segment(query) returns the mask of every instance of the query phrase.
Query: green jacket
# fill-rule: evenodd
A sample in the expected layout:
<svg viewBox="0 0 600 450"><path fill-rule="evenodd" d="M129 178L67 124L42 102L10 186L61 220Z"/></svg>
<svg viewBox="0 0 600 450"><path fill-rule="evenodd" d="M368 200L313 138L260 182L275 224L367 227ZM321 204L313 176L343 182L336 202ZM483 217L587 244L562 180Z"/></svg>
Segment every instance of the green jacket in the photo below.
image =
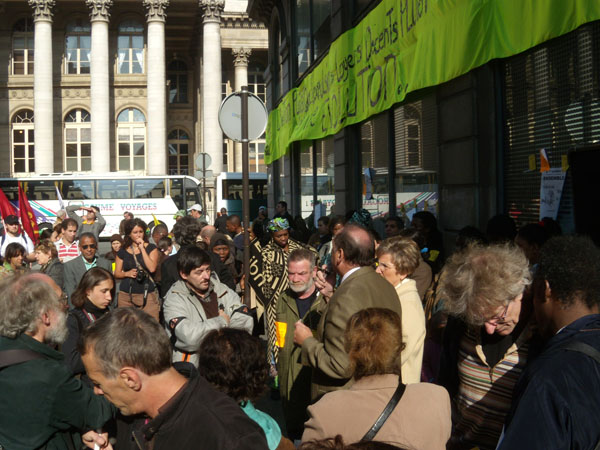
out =
<svg viewBox="0 0 600 450"><path fill-rule="evenodd" d="M308 419L306 408L310 402L311 382L311 368L301 363L302 348L293 343L294 333L294 324L302 318L303 323L309 327L315 333L321 316L320 312L324 305L320 296L314 300L309 310L304 317L300 318L294 293L288 288L281 295L277 303L276 316L276 324L278 337L279 353L278 362L279 388L283 403L284 413L288 430L302 430L304 422Z"/></svg>
<svg viewBox="0 0 600 450"><path fill-rule="evenodd" d="M104 397L96 396L91 389L83 385L81 381L73 377L66 365L62 362L63 354L38 341L27 335L23 334L15 339L0 336L0 351L12 349L28 349L42 354L45 358L27 361L0 369L0 445L9 450L26 450L37 449L45 445L46 450L69 449L68 440L72 438L76 449L82 444L76 431L101 428L113 415L113 408Z"/></svg>

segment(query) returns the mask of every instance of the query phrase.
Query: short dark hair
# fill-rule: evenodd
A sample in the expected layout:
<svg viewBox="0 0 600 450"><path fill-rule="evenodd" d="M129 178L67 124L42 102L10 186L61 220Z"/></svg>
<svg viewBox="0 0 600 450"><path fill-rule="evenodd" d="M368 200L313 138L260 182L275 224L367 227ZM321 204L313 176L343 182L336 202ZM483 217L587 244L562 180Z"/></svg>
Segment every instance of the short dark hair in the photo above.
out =
<svg viewBox="0 0 600 450"><path fill-rule="evenodd" d="M19 256L23 256L26 254L26 250L24 246L18 243L14 242L9 244L8 244L5 250L5 255L4 257L5 261L10 261L10 259Z"/></svg>
<svg viewBox="0 0 600 450"><path fill-rule="evenodd" d="M172 239L169 237L167 236L163 236L165 237L160 238L157 244L157 247L161 250L167 250L172 244Z"/></svg>
<svg viewBox="0 0 600 450"><path fill-rule="evenodd" d="M91 205L90 208L94 210L95 214L96 214L100 213L100 209L99 207L95 205Z"/></svg>
<svg viewBox="0 0 600 450"><path fill-rule="evenodd" d="M78 222L75 220L71 218L67 218L63 220L60 225L61 230L64 231L70 226L75 226L76 229L78 229Z"/></svg>
<svg viewBox="0 0 600 450"><path fill-rule="evenodd" d="M241 219L239 216L239 215L234 214L232 215L227 216L227 222L229 222L233 224L235 226L240 226L241 224Z"/></svg>
<svg viewBox="0 0 600 450"><path fill-rule="evenodd" d="M348 263L363 267L372 265L375 257L374 242L372 235L367 229L357 224L347 224L337 236L335 236L333 241L334 249L340 249L344 251L344 258ZM367 242L362 242L353 235L353 233L360 230L368 236Z"/></svg>
<svg viewBox="0 0 600 450"><path fill-rule="evenodd" d="M87 298L87 291L92 289L105 280L113 280L113 288L111 294L114 298L114 289L115 287L113 274L102 267L93 267L84 273L77 287L71 296L71 302L75 308L82 308Z"/></svg>
<svg viewBox="0 0 600 450"><path fill-rule="evenodd" d="M172 348L168 337L158 322L150 315L136 308L119 308L106 314L83 330L78 346L79 352L83 356L91 350L94 352L103 375L109 378L115 378L122 367L128 366L137 368L147 375L154 375L162 373L172 367Z"/></svg>
<svg viewBox="0 0 600 450"><path fill-rule="evenodd" d="M287 202L282 200L283 201L279 201L277 204L283 207L287 210L288 206Z"/></svg>
<svg viewBox="0 0 600 450"><path fill-rule="evenodd" d="M123 228L124 232L124 242L123 247L126 248L130 247L134 243L130 235L134 228L138 226L142 228L143 232L143 236L144 242L148 242L148 238L146 233L147 229L147 225L144 221L139 218L132 218L134 219L129 219L125 221Z"/></svg>
<svg viewBox="0 0 600 450"><path fill-rule="evenodd" d="M328 227L330 222L330 220L328 216L321 216L317 221L317 223L321 222L323 225Z"/></svg>
<svg viewBox="0 0 600 450"><path fill-rule="evenodd" d="M163 223L159 223L152 228L151 233L151 234L155 234L157 232L163 232L168 233L168 229L167 225Z"/></svg>
<svg viewBox="0 0 600 450"><path fill-rule="evenodd" d="M547 280L554 298L567 306L574 304L577 300L581 301L590 308L600 303L600 251L588 237L568 236L559 236L551 239L541 248L539 261L535 276L539 280Z"/></svg>
<svg viewBox="0 0 600 450"><path fill-rule="evenodd" d="M339 224L345 225L346 222L344 217L340 216L333 216L329 221L329 230L330 234L333 234L333 229Z"/></svg>
<svg viewBox="0 0 600 450"><path fill-rule="evenodd" d="M520 228L517 234L518 238L519 237L528 243L528 244L538 246L536 247L541 248L546 241L547 241L549 237L547 231L545 227L538 223L529 223Z"/></svg>
<svg viewBox="0 0 600 450"><path fill-rule="evenodd" d="M190 246L196 244L196 240L202 229L202 224L196 219L190 216L185 216L176 222L173 228L173 235L177 243L182 247Z"/></svg>
<svg viewBox="0 0 600 450"><path fill-rule="evenodd" d="M199 364L198 369L201 375L216 388L239 402L258 399L265 392L269 368L261 341L256 337L250 335L246 331L232 328L223 328L210 332L201 343L199 351Z"/></svg>
<svg viewBox="0 0 600 450"><path fill-rule="evenodd" d="M386 218L385 222L392 221L394 221L395 222L397 227L399 230L403 230L404 228L404 222L401 217L395 216L388 216L390 217Z"/></svg>
<svg viewBox="0 0 600 450"><path fill-rule="evenodd" d="M296 449L301 450L403 450L406 448L378 441L361 441L346 445L342 437L339 433L337 436L319 440L313 440L304 442Z"/></svg>
<svg viewBox="0 0 600 450"><path fill-rule="evenodd" d="M512 242L517 234L516 224L513 218L506 214L498 214L488 220L486 228L486 233L489 243L500 243L508 241Z"/></svg>
<svg viewBox="0 0 600 450"><path fill-rule="evenodd" d="M209 253L202 249L196 246L189 246L180 250L177 254L177 266L178 272L188 275L193 270L206 264L211 264L211 261Z"/></svg>
<svg viewBox="0 0 600 450"><path fill-rule="evenodd" d="M90 232L83 232L79 237L80 244L84 238L90 238L94 240L97 243L98 240L94 234Z"/></svg>

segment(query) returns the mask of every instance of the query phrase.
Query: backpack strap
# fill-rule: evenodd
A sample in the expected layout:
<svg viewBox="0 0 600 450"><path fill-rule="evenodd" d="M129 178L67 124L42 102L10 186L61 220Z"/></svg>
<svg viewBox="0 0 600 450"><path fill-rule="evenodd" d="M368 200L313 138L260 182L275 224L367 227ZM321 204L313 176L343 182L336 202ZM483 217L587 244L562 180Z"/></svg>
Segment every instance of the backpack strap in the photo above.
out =
<svg viewBox="0 0 600 450"><path fill-rule="evenodd" d="M559 347L561 349L579 352L584 354L590 357L600 364L600 351L599 351L590 345L583 342L575 340L572 340L567 342Z"/></svg>
<svg viewBox="0 0 600 450"><path fill-rule="evenodd" d="M0 369L32 360L37 359L42 359L45 357L43 355L37 352L27 349L12 349L0 351Z"/></svg>
<svg viewBox="0 0 600 450"><path fill-rule="evenodd" d="M367 441L371 441L386 421L397 405L404 393L407 386L399 380L399 384L391 398L381 414L370 429L363 437L360 442Z"/></svg>

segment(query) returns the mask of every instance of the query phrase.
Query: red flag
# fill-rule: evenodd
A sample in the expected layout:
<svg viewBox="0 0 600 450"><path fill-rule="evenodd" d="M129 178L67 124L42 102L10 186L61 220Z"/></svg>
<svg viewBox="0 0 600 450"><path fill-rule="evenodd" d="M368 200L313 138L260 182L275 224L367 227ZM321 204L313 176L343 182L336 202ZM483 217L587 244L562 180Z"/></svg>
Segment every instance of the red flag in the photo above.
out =
<svg viewBox="0 0 600 450"><path fill-rule="evenodd" d="M2 190L1 188L0 191L0 215L4 220L7 216L12 215L17 215L16 211L14 207L9 201Z"/></svg>
<svg viewBox="0 0 600 450"><path fill-rule="evenodd" d="M23 190L20 182L19 181L18 188L19 212L23 229L27 233L34 243L37 243L39 236L39 232L37 222L33 211L25 194Z"/></svg>

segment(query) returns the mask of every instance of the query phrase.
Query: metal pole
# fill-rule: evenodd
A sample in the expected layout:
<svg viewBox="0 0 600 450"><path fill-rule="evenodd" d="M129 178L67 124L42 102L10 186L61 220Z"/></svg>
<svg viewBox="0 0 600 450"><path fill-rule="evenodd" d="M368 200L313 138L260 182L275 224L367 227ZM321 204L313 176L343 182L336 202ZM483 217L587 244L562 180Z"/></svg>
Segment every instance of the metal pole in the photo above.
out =
<svg viewBox="0 0 600 450"><path fill-rule="evenodd" d="M248 86L241 86L241 115L242 159L243 188L242 203L242 208L244 228L244 250L243 255L245 287L244 292L244 303L250 309L250 290L249 275L250 245L249 230L250 226L249 169L249 152L248 129Z"/></svg>
<svg viewBox="0 0 600 450"><path fill-rule="evenodd" d="M203 177L202 184L203 182L203 187L202 198L203 204L202 206L204 215L206 216L207 214L206 193L206 157L205 159L206 154L204 151L202 154L203 168L202 166Z"/></svg>

